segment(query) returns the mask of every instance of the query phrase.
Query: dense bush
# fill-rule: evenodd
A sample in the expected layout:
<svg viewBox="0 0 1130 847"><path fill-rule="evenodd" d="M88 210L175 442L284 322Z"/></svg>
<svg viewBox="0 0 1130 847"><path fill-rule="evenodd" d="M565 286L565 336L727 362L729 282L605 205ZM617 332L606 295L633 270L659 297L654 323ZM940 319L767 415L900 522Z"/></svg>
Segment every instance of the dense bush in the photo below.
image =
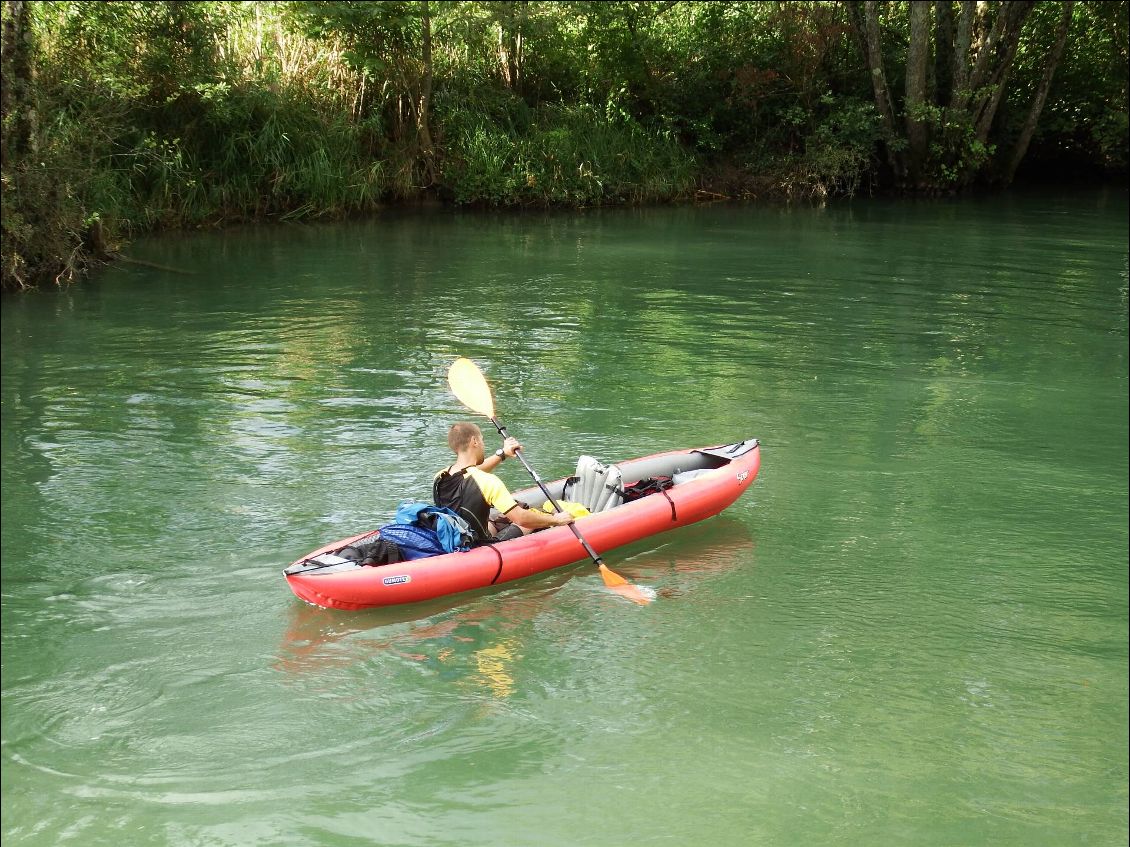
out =
<svg viewBox="0 0 1130 847"><path fill-rule="evenodd" d="M1127 2L977 4L967 65L983 42L1001 46L986 55L988 74L968 91L958 90L950 60L961 4L770 2L353 2L12 2L4 0L3 287L71 279L125 237L158 228L213 225L240 220L341 216L429 194L458 204L545 207L660 202L699 196L818 198L884 189L947 191L977 182L1007 181L1032 141L1026 161L1048 171L1069 159L1075 171L1124 175L1127 167ZM1047 76L1060 34L1068 47ZM885 78L885 94L871 83Z"/></svg>

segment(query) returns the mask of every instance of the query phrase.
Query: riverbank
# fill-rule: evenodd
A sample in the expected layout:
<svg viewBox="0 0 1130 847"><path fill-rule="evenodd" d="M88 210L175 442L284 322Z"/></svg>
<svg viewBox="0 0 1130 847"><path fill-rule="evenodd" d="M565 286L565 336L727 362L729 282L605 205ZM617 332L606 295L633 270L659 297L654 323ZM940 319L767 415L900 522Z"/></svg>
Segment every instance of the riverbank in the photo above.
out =
<svg viewBox="0 0 1130 847"><path fill-rule="evenodd" d="M720 169L701 181L668 195L643 199L599 199L590 203L539 202L503 203L485 197L456 202L449 191L435 187L368 204L364 208L302 213L289 212L222 214L214 219L176 225L156 225L142 229L130 226L127 232L110 232L98 217L79 229L77 220L56 219L27 242L35 250L30 261L9 248L5 241L4 258L6 272L11 261L17 263L17 273L6 273L1 294L73 284L115 263L149 266L162 271L189 274L192 270L155 264L129 255L129 246L136 238L163 233L235 229L284 223L325 223L367 219L393 211L427 211L437 213L506 211L516 213L535 211L580 212L597 208L719 205L757 203L786 206L795 204L808 205L850 200L885 201L906 195L869 186L863 191L842 192L794 171L770 175L745 174L735 169ZM1109 186L1125 191L1128 185L1124 177L1106 180L1092 173L1086 180L1024 182L1000 191L968 190L966 195L1001 194L1020 195L1052 185L1067 193ZM934 199L953 194L935 194Z"/></svg>

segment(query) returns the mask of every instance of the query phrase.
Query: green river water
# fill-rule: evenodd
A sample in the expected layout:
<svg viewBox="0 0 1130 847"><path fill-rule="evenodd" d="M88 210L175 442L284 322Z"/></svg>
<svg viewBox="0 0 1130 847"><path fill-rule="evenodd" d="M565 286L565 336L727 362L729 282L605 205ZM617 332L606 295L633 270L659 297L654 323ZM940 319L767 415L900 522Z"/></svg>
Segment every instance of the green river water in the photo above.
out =
<svg viewBox="0 0 1130 847"><path fill-rule="evenodd" d="M132 246L132 255L193 274L123 264L71 289L4 298L2 320L2 834L6 845L1126 845L1128 840L1128 217L1125 191L912 203L866 200L821 209L723 206L542 215L400 213L349 224L265 227L155 239ZM754 486L722 516L608 554L609 566L660 596L643 608L607 591L590 563L419 607L354 613L317 610L293 597L280 571L311 548L389 521L399 499L427 497L433 472L448 462L446 427L467 416L446 388L446 367L460 354L478 361L494 387L499 412L544 477L566 475L583 452L608 460L760 437L764 463ZM500 473L513 489L527 486L520 464L507 462Z"/></svg>

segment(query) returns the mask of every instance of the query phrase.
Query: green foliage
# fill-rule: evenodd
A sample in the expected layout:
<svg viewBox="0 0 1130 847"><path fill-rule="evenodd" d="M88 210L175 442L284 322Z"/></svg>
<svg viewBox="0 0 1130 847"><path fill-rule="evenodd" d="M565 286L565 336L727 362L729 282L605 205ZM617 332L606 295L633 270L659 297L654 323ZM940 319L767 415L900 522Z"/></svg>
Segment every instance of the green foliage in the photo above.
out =
<svg viewBox="0 0 1130 847"><path fill-rule="evenodd" d="M402 70L418 49L420 38L420 3L389 0L377 3L352 0L304 0L293 4L296 18L310 36L316 39L339 38L344 46L343 57L350 65L374 78L387 78Z"/></svg>
<svg viewBox="0 0 1130 847"><path fill-rule="evenodd" d="M125 233L157 227L195 225L264 216L302 216L336 214L372 208L391 186L381 165L374 167L371 123L353 121L326 97L316 100L302 80L286 80L276 67L264 80L244 80L237 65L223 59L216 41L221 4L53 3L58 29L53 35L52 74L45 82L45 95L62 103L44 137L55 140L56 168L75 178L71 185L87 214L99 214L113 227ZM186 39L155 35L171 25ZM134 53L123 46L144 39L145 49ZM70 41L90 48L76 52L62 49ZM94 48L106 41L113 47L110 54ZM229 14L244 13L237 5Z"/></svg>
<svg viewBox="0 0 1130 847"><path fill-rule="evenodd" d="M1090 139L1094 145L1096 156L1107 170L1117 173L1125 173L1128 166L1128 138L1130 134L1130 116L1125 108L1112 110L1096 118L1090 127Z"/></svg>
<svg viewBox="0 0 1130 847"><path fill-rule="evenodd" d="M963 186L970 174L976 173L990 163L996 147L979 140L968 111L941 107L930 103L922 103L907 111L910 116L926 125L930 139L927 159L922 168L926 184L940 192L952 192Z"/></svg>
<svg viewBox="0 0 1130 847"><path fill-rule="evenodd" d="M1109 0L1105 2L1080 2L1074 7L1068 45L1056 74L1037 130L1036 143L1028 156L1034 163L1064 161L1076 167L1098 167L1110 174L1126 174L1128 148L1128 102L1130 3L1125 0ZM1044 55L1038 48L1020 54L1017 61L1016 106L1008 111L1000 129L1000 138L1011 139L1016 133L1043 67ZM1048 44L1058 21L1059 3L1037 3L1030 23L1035 34L1034 45Z"/></svg>
<svg viewBox="0 0 1130 847"><path fill-rule="evenodd" d="M3 284L73 275L93 253L88 231L95 220L110 241L155 228L213 225L230 221L348 215L429 192L463 205L572 206L669 201L704 191L720 195L842 196L894 183L892 162L907 154L906 117L924 123L929 141L919 177L928 188L946 191L989 176L1020 134L1057 30L1061 3L1037 3L1025 27L992 132L979 134L974 111L994 89L979 90L973 108L949 108L940 76L932 75L926 100L908 116L903 95L909 29L907 4L879 4L882 48L895 122L886 129L877 109L852 4L636 0L555 2L422 0L302 2L60 2L33 2L36 47L33 103L3 117L5 138L17 138L17 127L36 125L34 156L15 143L4 163ZM1076 3L1068 42L1028 156L1034 162L1072 161L1124 175L1127 165L1127 0ZM432 51L423 50L426 11ZM997 14L1003 4L983 4L987 15Z"/></svg>
<svg viewBox="0 0 1130 847"><path fill-rule="evenodd" d="M881 126L873 104L852 98L837 98L829 94L820 100L819 116L807 135L804 153L800 160L800 166L805 182L818 195L853 195L872 168L876 142L882 137Z"/></svg>

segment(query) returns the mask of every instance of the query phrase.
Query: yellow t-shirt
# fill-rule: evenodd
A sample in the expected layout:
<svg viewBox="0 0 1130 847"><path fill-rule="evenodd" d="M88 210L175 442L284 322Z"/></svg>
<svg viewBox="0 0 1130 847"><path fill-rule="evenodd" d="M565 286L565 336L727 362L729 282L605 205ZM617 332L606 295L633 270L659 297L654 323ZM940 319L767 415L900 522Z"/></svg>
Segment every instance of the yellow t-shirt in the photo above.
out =
<svg viewBox="0 0 1130 847"><path fill-rule="evenodd" d="M488 505L504 515L518 505L503 481L493 474L482 471L476 467L466 468L466 475L475 482L482 493L483 498Z"/></svg>
<svg viewBox="0 0 1130 847"><path fill-rule="evenodd" d="M507 513L518 505L502 480L493 474L482 471L475 467L467 468L468 476L475 480L488 504L502 514Z"/></svg>

